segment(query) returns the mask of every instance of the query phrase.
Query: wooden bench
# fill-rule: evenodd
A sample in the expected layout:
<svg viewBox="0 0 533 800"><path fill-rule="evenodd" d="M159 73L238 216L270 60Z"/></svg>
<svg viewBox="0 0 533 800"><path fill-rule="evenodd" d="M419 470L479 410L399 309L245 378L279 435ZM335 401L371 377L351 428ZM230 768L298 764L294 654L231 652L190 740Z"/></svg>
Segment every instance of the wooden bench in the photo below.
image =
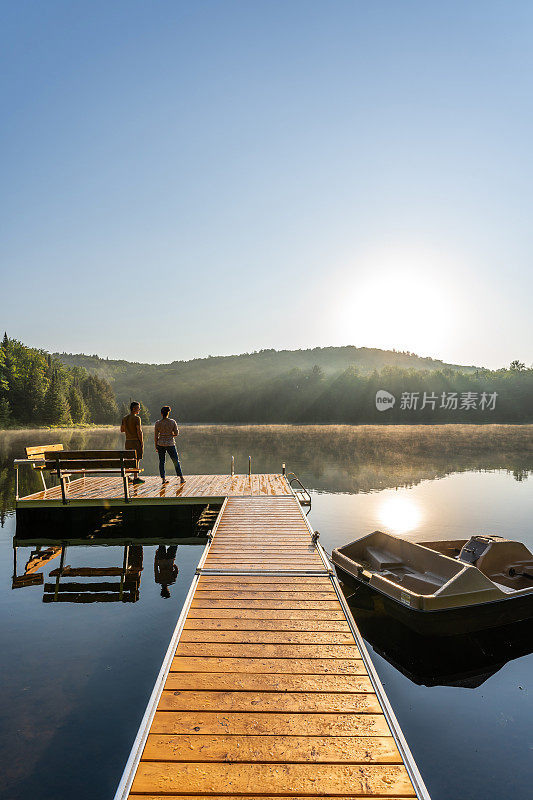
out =
<svg viewBox="0 0 533 800"><path fill-rule="evenodd" d="M41 470L44 489L47 489L42 472L47 471L57 476L60 484L63 503L68 504L68 484L70 477L75 475L84 477L88 474L120 474L123 480L125 501L129 501L128 475L133 474L137 475L141 471L138 464L136 450L91 450L65 451L62 444L31 447L26 447L26 459L16 459L14 463L17 471L17 500L18 498L18 466L23 463L31 464L32 468Z"/></svg>
<svg viewBox="0 0 533 800"><path fill-rule="evenodd" d="M39 471L45 491L47 488L44 478L43 470L45 469L44 463L44 452L54 452L63 451L63 444L59 443L59 444L46 445L30 446L25 448L26 460L31 464L32 468Z"/></svg>
<svg viewBox="0 0 533 800"><path fill-rule="evenodd" d="M47 488L43 473L45 469L44 458L44 452L54 452L63 451L63 444L59 443L57 444L31 446L25 447L25 459L14 459L14 465L16 472L16 498L18 501L19 493L19 482L18 469L19 465L24 464L31 465L32 469L38 470L42 481L44 492Z"/></svg>
<svg viewBox="0 0 533 800"><path fill-rule="evenodd" d="M128 473L137 475L140 471L135 450L101 450L63 451L44 451L44 469L56 474L60 483L63 502L67 503L67 477L77 475L85 477L88 473L93 474L120 474L123 480L124 494L125 499L129 502Z"/></svg>

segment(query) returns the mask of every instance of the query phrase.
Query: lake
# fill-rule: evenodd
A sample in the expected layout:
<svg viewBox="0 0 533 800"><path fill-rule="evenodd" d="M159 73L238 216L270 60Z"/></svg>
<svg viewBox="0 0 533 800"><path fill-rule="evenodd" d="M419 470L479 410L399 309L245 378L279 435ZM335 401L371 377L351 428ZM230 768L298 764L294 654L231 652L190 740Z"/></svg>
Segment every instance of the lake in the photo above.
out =
<svg viewBox="0 0 533 800"><path fill-rule="evenodd" d="M112 799L203 547L185 528L145 531L150 544L130 548L136 576L117 599L116 577L97 577L115 587L103 592L107 602L52 602L59 553L50 553L50 560L28 581L13 581L14 493L12 458L23 456L24 445L60 441L67 447L101 449L122 447L122 436L111 430L0 432L0 502L1 688L0 747L3 763L0 787L2 798L44 800L49 798ZM475 426L404 427L296 426L184 426L178 443L184 474L228 472L234 454L237 472L246 472L251 455L253 472L279 472L283 462L300 477L313 496L310 519L327 551L377 528L417 540L465 538L481 531L519 539L533 550L533 427ZM425 641L387 619L371 596L351 600L353 613L433 800L478 800L531 797L533 730L533 632L529 623L487 635ZM74 569L120 574L124 556L123 547L88 543L67 548L66 563ZM156 578L159 536L178 542L175 562L180 569L166 596ZM158 474L150 430L143 464L146 474ZM17 547L17 575L22 575L34 547ZM39 489L39 476L26 469L20 493ZM37 535L53 537L53 532L40 530Z"/></svg>

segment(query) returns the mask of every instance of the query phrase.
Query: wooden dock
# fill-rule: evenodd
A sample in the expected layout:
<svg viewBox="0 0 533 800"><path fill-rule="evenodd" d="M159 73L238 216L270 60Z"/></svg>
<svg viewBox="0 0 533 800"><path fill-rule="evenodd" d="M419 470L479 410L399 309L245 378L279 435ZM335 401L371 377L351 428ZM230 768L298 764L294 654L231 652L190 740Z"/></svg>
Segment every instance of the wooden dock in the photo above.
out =
<svg viewBox="0 0 533 800"><path fill-rule="evenodd" d="M183 800L277 798L415 798L428 800L428 794L327 559L284 476L255 476L247 485L248 476L205 476L184 486L183 492L205 491L207 497L226 495L210 541L203 553L114 800ZM149 482L140 488L144 499L151 490Z"/></svg>
<svg viewBox="0 0 533 800"><path fill-rule="evenodd" d="M131 485L129 489L129 503L137 505L180 504L222 502L226 497L263 496L294 496L284 476L277 474L253 474L251 475L189 475L183 485L176 477L169 478L169 482L163 486L159 477L147 476L143 484ZM122 478L118 476L100 477L89 476L70 481L68 485L68 505L72 507L111 506L122 506L126 504L124 493ZM46 507L59 507L63 505L61 490L59 485L16 499L17 508Z"/></svg>

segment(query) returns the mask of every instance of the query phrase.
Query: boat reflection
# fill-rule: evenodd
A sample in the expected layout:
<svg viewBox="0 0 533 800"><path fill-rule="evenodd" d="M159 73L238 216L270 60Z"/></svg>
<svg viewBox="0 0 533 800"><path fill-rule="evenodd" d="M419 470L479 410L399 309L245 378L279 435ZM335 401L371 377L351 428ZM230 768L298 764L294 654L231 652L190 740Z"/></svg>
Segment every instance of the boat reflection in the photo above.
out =
<svg viewBox="0 0 533 800"><path fill-rule="evenodd" d="M387 615L384 610L383 599L365 586L361 587L347 597L351 611L363 637L376 653L382 657L415 684L427 686L446 686L468 688L477 688L510 662L533 652L533 619L497 628L453 636L423 636Z"/></svg>

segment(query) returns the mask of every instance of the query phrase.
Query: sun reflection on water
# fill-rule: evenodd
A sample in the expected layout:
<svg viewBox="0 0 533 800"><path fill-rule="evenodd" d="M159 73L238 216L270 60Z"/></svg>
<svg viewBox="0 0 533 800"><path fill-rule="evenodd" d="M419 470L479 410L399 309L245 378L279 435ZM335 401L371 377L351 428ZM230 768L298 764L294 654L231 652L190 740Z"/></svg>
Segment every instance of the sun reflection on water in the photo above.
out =
<svg viewBox="0 0 533 800"><path fill-rule="evenodd" d="M403 534L411 531L415 529L419 526L422 519L422 511L419 505L410 498L402 495L397 495L384 498L378 510L379 519L387 531L396 534Z"/></svg>

